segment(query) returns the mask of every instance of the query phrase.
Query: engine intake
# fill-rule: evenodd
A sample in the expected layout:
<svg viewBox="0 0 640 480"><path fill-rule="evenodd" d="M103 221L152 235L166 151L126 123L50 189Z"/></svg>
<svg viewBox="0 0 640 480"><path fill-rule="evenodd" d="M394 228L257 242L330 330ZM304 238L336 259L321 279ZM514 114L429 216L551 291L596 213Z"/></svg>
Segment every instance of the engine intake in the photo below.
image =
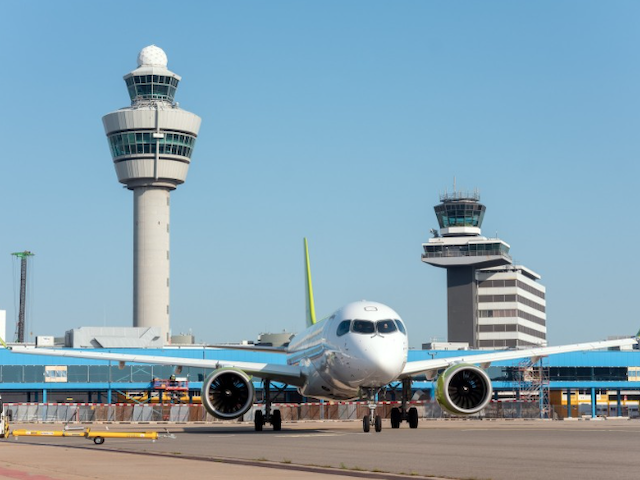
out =
<svg viewBox="0 0 640 480"><path fill-rule="evenodd" d="M240 417L250 409L253 403L254 397L254 388L250 378L245 372L231 368L222 368L214 371L207 377L202 387L201 396L203 404L209 413L219 419L234 419Z"/></svg>
<svg viewBox="0 0 640 480"><path fill-rule="evenodd" d="M436 399L442 408L453 414L462 415L470 415L479 412L489 403L492 393L492 388L490 379L484 370L474 365L466 364L459 364L450 367L443 372L438 379L436 390Z"/></svg>

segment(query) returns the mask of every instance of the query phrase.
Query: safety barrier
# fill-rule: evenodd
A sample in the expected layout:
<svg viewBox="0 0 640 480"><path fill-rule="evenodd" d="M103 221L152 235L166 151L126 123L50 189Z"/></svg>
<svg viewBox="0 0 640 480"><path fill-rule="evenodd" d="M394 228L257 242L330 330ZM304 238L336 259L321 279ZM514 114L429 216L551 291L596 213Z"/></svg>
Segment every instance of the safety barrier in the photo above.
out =
<svg viewBox="0 0 640 480"><path fill-rule="evenodd" d="M170 422L187 423L191 422L210 423L222 421L208 414L201 404L126 404L68 403L7 403L3 405L9 418L14 422L30 423L35 422L120 422L127 423ZM369 412L367 402L316 402L312 403L292 404L273 403L273 408L280 409L283 421L322 420L337 420L344 421L360 419ZM492 402L481 413L472 416L476 418L540 418L540 410L537 402L516 401L510 402ZM426 401L413 401L408 406L417 407L419 418L448 418L453 417L444 412L437 403ZM379 402L377 412L384 418L389 418L391 409L398 406L400 402ZM239 421L253 422L255 410L264 408L262 404L255 404Z"/></svg>

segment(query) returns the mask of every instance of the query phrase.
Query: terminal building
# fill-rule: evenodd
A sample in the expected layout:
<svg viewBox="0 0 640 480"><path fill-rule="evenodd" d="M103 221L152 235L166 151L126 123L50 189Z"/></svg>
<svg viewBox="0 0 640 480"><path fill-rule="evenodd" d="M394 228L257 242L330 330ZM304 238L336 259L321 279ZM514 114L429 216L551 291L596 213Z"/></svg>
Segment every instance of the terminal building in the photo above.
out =
<svg viewBox="0 0 640 480"><path fill-rule="evenodd" d="M575 417L580 415L637 416L640 402L640 350L619 351L576 352L549 356L539 365L524 361L496 362L487 369L494 391L494 400L488 408L497 416L517 399L533 409L532 417L556 418ZM198 403L203 382L209 371L202 368L185 367L177 374L174 366L131 364L121 365L117 362L29 355L0 349L0 391L3 403L27 404L33 413L38 406L66 403L116 404L124 402L137 405L150 401L158 379L169 379L172 375L179 375L184 390L179 398L171 398L166 402L186 405ZM234 350L214 349L202 346L188 346L157 349L104 349L109 352L118 352L143 356L149 355L256 362L285 363L284 355ZM434 397L435 382L418 378L412 383L413 399L422 401L424 412L431 411L430 415L442 415ZM459 355L460 352L449 350L409 350L409 361L415 361ZM292 404L317 401L301 397L294 387L284 387L277 402ZM259 402L264 392L262 383L254 382ZM398 399L392 386L386 400ZM508 416L518 416L518 410L514 408Z"/></svg>
<svg viewBox="0 0 640 480"><path fill-rule="evenodd" d="M547 345L545 288L539 282L541 276L524 266L514 265L509 254L510 246L500 238L488 238L481 235L481 228L486 208L480 201L480 194L476 191L470 193L455 191L440 196L441 203L434 207L440 230L432 230L433 237L423 244L422 262L447 270L448 332L448 342L468 343L471 348L484 349L523 348Z"/></svg>

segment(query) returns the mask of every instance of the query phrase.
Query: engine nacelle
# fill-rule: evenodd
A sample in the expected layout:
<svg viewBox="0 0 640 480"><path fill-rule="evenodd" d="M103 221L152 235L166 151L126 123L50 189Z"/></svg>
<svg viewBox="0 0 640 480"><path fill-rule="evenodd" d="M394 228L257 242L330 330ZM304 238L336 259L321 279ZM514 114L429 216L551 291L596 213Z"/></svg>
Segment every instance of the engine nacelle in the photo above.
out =
<svg viewBox="0 0 640 480"><path fill-rule="evenodd" d="M490 379L484 370L474 365L468 364L459 364L450 367L443 372L438 379L436 390L436 399L442 408L453 414L462 415L468 415L476 413L480 411L489 403L492 393L492 387Z"/></svg>
<svg viewBox="0 0 640 480"><path fill-rule="evenodd" d="M213 371L206 379L202 387L201 396L202 402L208 412L212 415L220 419L234 419L240 417L250 409L254 400L254 388L250 378L246 373L241 370L230 368L222 368Z"/></svg>

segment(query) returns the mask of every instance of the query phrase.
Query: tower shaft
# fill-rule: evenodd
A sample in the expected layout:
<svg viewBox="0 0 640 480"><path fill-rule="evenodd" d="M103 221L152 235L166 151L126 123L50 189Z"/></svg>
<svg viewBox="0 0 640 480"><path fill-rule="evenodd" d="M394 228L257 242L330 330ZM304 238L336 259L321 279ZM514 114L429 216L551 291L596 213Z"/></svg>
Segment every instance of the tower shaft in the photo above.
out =
<svg viewBox="0 0 640 480"><path fill-rule="evenodd" d="M170 333L169 320L170 303L169 288L170 266L170 229L169 225L170 217L170 194L168 188L156 187L138 187L133 189L134 203L134 272L133 327L160 327L163 341L168 342Z"/></svg>
<svg viewBox="0 0 640 480"><path fill-rule="evenodd" d="M475 300L477 291L475 279L475 268L471 266L461 266L447 268L447 296L448 306L447 310L448 318L448 342L466 342L474 346L477 344L477 340L475 320L477 317Z"/></svg>

